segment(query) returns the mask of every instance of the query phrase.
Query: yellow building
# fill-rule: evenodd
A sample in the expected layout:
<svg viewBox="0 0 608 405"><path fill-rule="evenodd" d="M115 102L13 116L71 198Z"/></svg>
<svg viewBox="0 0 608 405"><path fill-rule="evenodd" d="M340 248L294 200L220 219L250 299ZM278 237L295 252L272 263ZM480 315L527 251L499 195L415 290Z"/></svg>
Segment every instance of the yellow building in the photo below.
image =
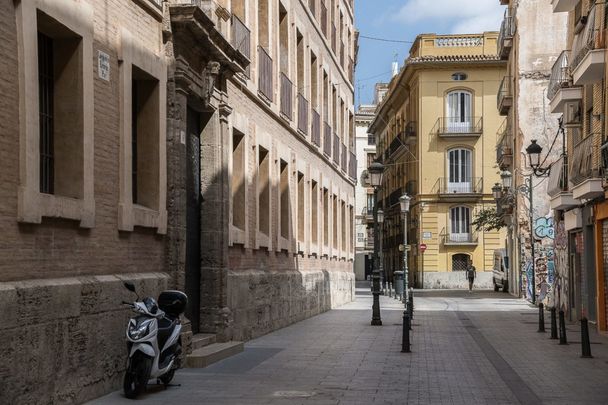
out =
<svg viewBox="0 0 608 405"><path fill-rule="evenodd" d="M403 270L403 254L398 247L403 241L403 221L398 198L406 192L412 197L408 232L409 256L409 284L429 288L458 288L466 285L464 273L468 260L472 260L478 274L476 286L491 287L494 250L504 248L504 232L477 232L472 222L480 209L496 207L491 188L500 179L495 157L498 130L503 121L496 107L499 87L507 66L497 55L497 31L471 35L448 35L422 34L417 37L403 68L391 81L388 92L369 129L377 138L377 160L385 164L385 173L378 204L386 212L382 231L384 270L388 279L392 280L392 271ZM420 244L426 244L426 252L421 253Z"/></svg>

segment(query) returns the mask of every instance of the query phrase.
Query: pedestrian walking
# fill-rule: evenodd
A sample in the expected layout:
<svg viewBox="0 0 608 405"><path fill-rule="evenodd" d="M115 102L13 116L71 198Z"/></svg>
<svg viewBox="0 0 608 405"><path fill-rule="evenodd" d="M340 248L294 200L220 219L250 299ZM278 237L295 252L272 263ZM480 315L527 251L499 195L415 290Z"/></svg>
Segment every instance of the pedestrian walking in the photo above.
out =
<svg viewBox="0 0 608 405"><path fill-rule="evenodd" d="M469 284L469 292L472 292L473 284L476 277L476 268L472 265L472 261L470 260L469 260L466 272L466 276L468 280Z"/></svg>

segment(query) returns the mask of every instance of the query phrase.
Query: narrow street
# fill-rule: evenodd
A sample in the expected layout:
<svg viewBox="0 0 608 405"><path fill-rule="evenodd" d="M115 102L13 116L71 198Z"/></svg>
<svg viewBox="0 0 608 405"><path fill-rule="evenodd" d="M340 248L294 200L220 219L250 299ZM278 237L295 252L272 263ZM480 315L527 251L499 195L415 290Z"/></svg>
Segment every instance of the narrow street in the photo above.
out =
<svg viewBox="0 0 608 405"><path fill-rule="evenodd" d="M550 317L545 315L547 333L538 333L537 311L526 302L503 293L484 291L416 291L412 338L412 354L401 353L402 305L392 298L381 297L383 327L370 326L372 297L365 283L358 283L357 301L248 342L243 353L203 369L184 369L177 374L174 382L182 386L165 389L152 385L140 402L148 404L344 404L568 404L605 404L608 396L608 338L591 333L593 359L580 358L580 332L576 324L567 325L569 345L561 347L556 340L550 340ZM118 391L92 402L98 404L132 404Z"/></svg>

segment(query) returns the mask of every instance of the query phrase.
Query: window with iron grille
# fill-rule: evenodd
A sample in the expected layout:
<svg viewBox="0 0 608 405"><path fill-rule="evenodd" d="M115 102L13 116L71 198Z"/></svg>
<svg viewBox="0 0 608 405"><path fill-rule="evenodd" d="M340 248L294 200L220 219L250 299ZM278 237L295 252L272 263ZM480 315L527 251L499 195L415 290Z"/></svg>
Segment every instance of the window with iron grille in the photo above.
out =
<svg viewBox="0 0 608 405"><path fill-rule="evenodd" d="M53 57L53 41L50 37L39 32L38 37L39 97L39 120L40 142L40 193L54 194L54 80Z"/></svg>

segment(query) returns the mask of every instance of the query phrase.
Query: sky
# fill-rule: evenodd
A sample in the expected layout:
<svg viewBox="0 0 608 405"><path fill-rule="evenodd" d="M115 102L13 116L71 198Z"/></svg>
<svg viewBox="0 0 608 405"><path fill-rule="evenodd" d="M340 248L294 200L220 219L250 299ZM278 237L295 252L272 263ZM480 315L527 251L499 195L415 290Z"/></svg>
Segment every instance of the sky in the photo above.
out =
<svg viewBox="0 0 608 405"><path fill-rule="evenodd" d="M391 63L397 59L401 68L413 41L419 33L451 34L456 33L476 33L486 31L498 31L503 17L505 7L500 5L498 0L355 0L355 26L360 31L358 60L355 79L355 106L372 103L373 97L373 89L376 82L391 80ZM410 41L407 43L399 43L371 40L364 36L401 41Z"/></svg>

